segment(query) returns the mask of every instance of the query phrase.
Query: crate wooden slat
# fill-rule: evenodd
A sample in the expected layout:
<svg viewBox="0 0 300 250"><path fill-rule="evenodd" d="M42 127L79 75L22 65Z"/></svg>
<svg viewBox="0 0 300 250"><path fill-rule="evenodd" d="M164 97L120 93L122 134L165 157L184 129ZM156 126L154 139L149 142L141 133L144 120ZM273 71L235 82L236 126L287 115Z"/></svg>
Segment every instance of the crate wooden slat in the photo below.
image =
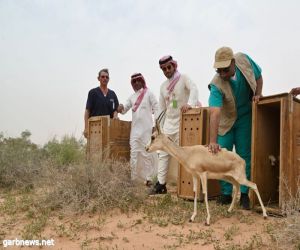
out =
<svg viewBox="0 0 300 250"><path fill-rule="evenodd" d="M111 159L124 160L129 161L130 157L130 147L129 142L130 136L131 122L113 119L108 116L97 116L89 118L88 123L88 129L87 152L87 159L95 161L102 161L106 157Z"/></svg>
<svg viewBox="0 0 300 250"><path fill-rule="evenodd" d="M279 210L281 209L285 201L296 196L299 187L300 169L300 101L286 93L262 98L257 104L253 102L252 133L252 141L251 178L257 185L263 201L265 205L276 203ZM252 192L250 197L252 206L259 204L256 197ZM269 158L272 154L276 159L276 163L273 167Z"/></svg>
<svg viewBox="0 0 300 250"><path fill-rule="evenodd" d="M180 132L180 146L204 145L209 143L209 112L208 108L193 108L185 113L181 113ZM192 176L184 169L182 165L179 165L178 170L177 188L177 192L178 196L183 198L190 199L194 199ZM220 189L219 182L216 180L208 180L208 197L212 198L219 195ZM200 190L200 199L203 199L203 197L200 185L200 178L198 182L198 190Z"/></svg>
<svg viewBox="0 0 300 250"><path fill-rule="evenodd" d="M108 127L109 117L103 117L95 116L97 117L93 117L89 118L88 123L88 129L87 150L87 159L90 160L101 161L104 155L104 151L108 141L108 134L107 129Z"/></svg>

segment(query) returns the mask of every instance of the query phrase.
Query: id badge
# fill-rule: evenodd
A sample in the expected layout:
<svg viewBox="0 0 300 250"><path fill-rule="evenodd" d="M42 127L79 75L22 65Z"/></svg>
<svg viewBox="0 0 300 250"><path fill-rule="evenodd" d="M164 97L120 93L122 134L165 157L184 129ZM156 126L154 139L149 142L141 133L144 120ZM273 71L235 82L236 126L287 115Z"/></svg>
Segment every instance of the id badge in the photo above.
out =
<svg viewBox="0 0 300 250"><path fill-rule="evenodd" d="M177 100L174 100L173 98L172 102L172 106L173 108L177 108Z"/></svg>
<svg viewBox="0 0 300 250"><path fill-rule="evenodd" d="M112 108L114 111L115 107L114 99L110 99L110 102L112 102Z"/></svg>

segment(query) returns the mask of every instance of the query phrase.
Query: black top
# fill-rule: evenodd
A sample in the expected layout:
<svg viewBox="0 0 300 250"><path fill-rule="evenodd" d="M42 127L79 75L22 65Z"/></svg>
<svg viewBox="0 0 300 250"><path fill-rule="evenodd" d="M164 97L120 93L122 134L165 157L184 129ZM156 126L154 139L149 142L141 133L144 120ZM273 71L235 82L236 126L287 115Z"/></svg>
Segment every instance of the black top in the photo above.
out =
<svg viewBox="0 0 300 250"><path fill-rule="evenodd" d="M107 95L105 97L101 90L99 86L90 90L88 94L88 98L87 100L86 107L90 112L90 117L95 116L99 116L110 115L111 118L113 118L113 114L117 109L119 105L118 99L114 91L108 89Z"/></svg>

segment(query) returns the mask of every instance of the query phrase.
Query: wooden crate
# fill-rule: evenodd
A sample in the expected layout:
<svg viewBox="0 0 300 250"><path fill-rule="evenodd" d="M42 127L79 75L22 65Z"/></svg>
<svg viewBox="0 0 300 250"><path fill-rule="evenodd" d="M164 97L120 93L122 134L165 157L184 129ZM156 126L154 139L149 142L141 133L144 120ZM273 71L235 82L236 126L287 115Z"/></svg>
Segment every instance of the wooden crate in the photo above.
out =
<svg viewBox="0 0 300 250"><path fill-rule="evenodd" d="M95 116L88 119L88 127L87 154L87 159L92 160L98 161L102 161L106 157L113 159L129 161L130 157L130 147L129 142L130 136L131 122L112 119L108 116Z"/></svg>
<svg viewBox="0 0 300 250"><path fill-rule="evenodd" d="M299 187L300 169L300 100L288 94L279 94L262 98L257 104L253 103L252 132L252 159L251 178L257 185L264 204L268 207L277 207L280 211L285 201L296 196ZM251 192L250 199L253 207L259 204L255 195ZM272 166L270 156L275 157L276 161Z"/></svg>
<svg viewBox="0 0 300 250"><path fill-rule="evenodd" d="M180 132L180 146L204 145L209 143L209 108L194 108L185 113L181 113ZM179 165L178 171L177 188L177 193L179 197L190 199L194 199L193 185L192 176L184 169L182 165ZM218 180L208 180L208 197L211 198L218 196L220 193L220 186ZM198 182L198 190L200 190L200 199L203 200L203 195L200 186L200 178Z"/></svg>

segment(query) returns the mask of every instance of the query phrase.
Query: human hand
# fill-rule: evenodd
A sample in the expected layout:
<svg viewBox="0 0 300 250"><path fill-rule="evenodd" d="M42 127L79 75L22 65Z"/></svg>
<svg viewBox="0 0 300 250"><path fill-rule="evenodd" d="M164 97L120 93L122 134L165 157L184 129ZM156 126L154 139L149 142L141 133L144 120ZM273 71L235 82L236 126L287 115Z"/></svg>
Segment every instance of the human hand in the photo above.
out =
<svg viewBox="0 0 300 250"><path fill-rule="evenodd" d="M291 94L295 97L300 94L300 87L296 87L298 88L294 88L290 91L290 95Z"/></svg>
<svg viewBox="0 0 300 250"><path fill-rule="evenodd" d="M118 114L119 113L122 113L124 109L124 108L123 104L120 104L117 109Z"/></svg>
<svg viewBox="0 0 300 250"><path fill-rule="evenodd" d="M191 106L188 104L184 104L181 108L181 110L183 113L187 112L190 108L191 110Z"/></svg>
<svg viewBox="0 0 300 250"><path fill-rule="evenodd" d="M262 96L261 94L257 94L259 95L254 95L252 99L252 101L256 103L259 102L259 101Z"/></svg>
<svg viewBox="0 0 300 250"><path fill-rule="evenodd" d="M219 144L217 143L210 143L208 146L209 153L210 152L213 154L215 154L219 152L220 150L221 152L221 148Z"/></svg>
<svg viewBox="0 0 300 250"><path fill-rule="evenodd" d="M113 114L113 119L117 119L118 120L119 119L117 111L116 110Z"/></svg>

